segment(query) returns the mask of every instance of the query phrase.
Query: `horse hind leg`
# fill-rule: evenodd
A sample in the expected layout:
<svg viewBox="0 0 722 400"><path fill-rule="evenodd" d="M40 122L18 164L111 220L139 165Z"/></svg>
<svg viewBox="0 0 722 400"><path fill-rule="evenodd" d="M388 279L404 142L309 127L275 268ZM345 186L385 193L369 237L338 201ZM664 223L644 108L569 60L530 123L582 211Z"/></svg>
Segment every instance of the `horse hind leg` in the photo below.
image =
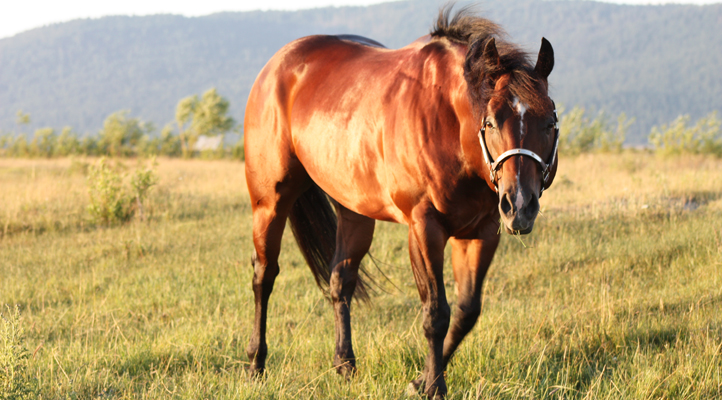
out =
<svg viewBox="0 0 722 400"><path fill-rule="evenodd" d="M272 210L263 209L254 211L253 221L253 232L255 249L252 258L252 264L254 272L252 283L255 301L255 313L253 330L249 344L246 351L251 362L250 369L254 375L261 375L265 370L265 363L267 355L266 330L268 305L269 299L274 285L275 279L279 273L278 257L280 252L280 244L285 225L286 213L278 209Z"/></svg>
<svg viewBox="0 0 722 400"><path fill-rule="evenodd" d="M253 204L253 230L254 252L252 258L252 265L254 270L253 281L253 288L255 303L255 313L253 330L249 344L246 350L251 363L250 370L254 375L260 375L264 372L267 353L266 332L268 304L275 280L280 270L278 262L283 234L288 216L296 199L308 184L307 174L301 169L297 168L296 179L290 180L278 179L275 185L260 184L256 185L254 180L249 180L249 190ZM306 179L302 179L304 174Z"/></svg>
<svg viewBox="0 0 722 400"><path fill-rule="evenodd" d="M331 264L332 268L329 285L329 290L333 305L336 340L334 363L337 372L348 379L356 373L356 361L352 343L350 317L350 307L352 298L359 283L359 268L361 261L368 251L372 242L375 225L375 220L358 214L334 202L338 218L338 226L336 240L336 250Z"/></svg>

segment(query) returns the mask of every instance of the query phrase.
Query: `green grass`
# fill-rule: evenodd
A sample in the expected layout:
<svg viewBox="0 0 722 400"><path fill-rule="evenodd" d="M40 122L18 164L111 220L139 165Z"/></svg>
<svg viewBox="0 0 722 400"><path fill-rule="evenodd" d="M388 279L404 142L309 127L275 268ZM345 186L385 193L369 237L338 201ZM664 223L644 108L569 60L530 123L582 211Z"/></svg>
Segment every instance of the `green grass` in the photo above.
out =
<svg viewBox="0 0 722 400"><path fill-rule="evenodd" d="M359 375L347 383L331 369L334 345L331 307L320 292L287 231L280 263L282 268L270 304L268 376L257 382L247 376L245 349L252 324L250 206L242 184L242 163L160 160L158 189L150 193L149 221L108 228L91 226L80 212L88 201L80 188L75 198L58 189L47 195L33 194L32 182L47 185L46 175L65 182L64 187L84 187L83 175L61 172L71 167L59 161L0 168L0 188L9 207L0 223L13 228L0 239L0 304L19 305L28 349L26 380L37 379L38 399L173 399L318 398L391 399L406 398L406 387L423 366L427 343L420 328L420 305L409 266L405 227L379 222L372 251L388 281L371 264L369 268L382 285L369 305L355 304L352 314ZM543 215L523 244L505 234L486 281L483 316L459 349L447 372L450 399L498 398L503 399L699 399L722 398L722 184L722 162L708 159L659 160L648 155L586 156L565 160L556 183L542 198ZM33 214L23 224L23 206L12 201L33 203ZM446 287L454 303L454 284L449 267ZM62 229L34 229L53 225L52 220L63 220ZM23 193L7 194L20 187Z"/></svg>

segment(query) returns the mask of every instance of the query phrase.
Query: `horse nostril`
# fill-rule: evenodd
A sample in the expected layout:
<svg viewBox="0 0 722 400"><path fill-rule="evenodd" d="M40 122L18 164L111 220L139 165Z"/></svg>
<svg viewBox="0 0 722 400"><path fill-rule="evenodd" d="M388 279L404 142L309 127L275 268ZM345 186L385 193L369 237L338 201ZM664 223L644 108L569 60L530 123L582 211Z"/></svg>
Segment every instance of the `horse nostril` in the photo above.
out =
<svg viewBox="0 0 722 400"><path fill-rule="evenodd" d="M512 210L512 206L508 198L508 194L504 194L501 199L500 204L500 208L503 214L507 215Z"/></svg>
<svg viewBox="0 0 722 400"><path fill-rule="evenodd" d="M538 196L533 196L525 208L525 214L527 218L531 219L535 218L539 210L539 205Z"/></svg>

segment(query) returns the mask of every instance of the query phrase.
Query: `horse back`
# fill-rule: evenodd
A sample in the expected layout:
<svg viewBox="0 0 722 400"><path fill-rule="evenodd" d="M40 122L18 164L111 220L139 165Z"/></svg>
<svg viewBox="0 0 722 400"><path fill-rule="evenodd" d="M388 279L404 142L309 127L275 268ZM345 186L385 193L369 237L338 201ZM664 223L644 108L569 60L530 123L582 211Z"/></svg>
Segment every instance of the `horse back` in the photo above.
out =
<svg viewBox="0 0 722 400"><path fill-rule="evenodd" d="M390 50L369 39L348 35L338 36L311 36L289 43L273 57L259 75L250 95L244 123L248 168L254 169L253 153L282 148L278 153L283 166L297 160L311 179L333 198L351 210L376 219L405 222L405 214L424 197L447 198L448 183L457 178L463 163L458 152L460 132L470 114L462 69L464 50L450 48L448 43L434 42L424 38L402 49Z"/></svg>

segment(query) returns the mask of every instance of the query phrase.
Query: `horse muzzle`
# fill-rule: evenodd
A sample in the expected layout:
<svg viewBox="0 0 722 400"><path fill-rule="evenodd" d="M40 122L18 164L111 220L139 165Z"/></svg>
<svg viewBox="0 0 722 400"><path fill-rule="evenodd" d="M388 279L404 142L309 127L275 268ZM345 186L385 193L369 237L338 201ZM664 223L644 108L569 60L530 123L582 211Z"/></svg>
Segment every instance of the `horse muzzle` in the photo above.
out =
<svg viewBox="0 0 722 400"><path fill-rule="evenodd" d="M528 234L532 231L534 223L540 209L538 195L534 194L523 195L522 191L513 192L505 191L501 191L499 201L499 209L502 221L508 234Z"/></svg>

